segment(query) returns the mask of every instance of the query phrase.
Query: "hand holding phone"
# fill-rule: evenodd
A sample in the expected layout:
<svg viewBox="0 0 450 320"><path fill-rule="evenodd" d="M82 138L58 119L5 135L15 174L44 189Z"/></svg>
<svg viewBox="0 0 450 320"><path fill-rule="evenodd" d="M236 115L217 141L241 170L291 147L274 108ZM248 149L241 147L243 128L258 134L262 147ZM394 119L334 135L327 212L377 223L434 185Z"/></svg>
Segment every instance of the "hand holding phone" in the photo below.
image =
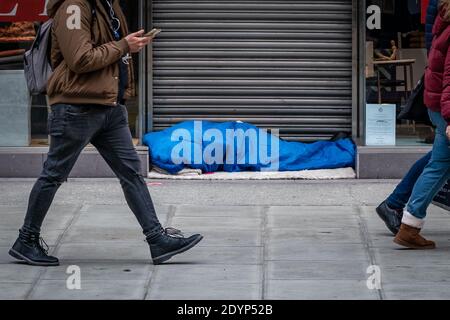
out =
<svg viewBox="0 0 450 320"><path fill-rule="evenodd" d="M130 34L127 36L125 38L128 44L130 53L138 53L142 50L148 45L150 44L153 38L145 37L144 32L144 30L140 30L140 31Z"/></svg>
<svg viewBox="0 0 450 320"><path fill-rule="evenodd" d="M152 39L156 37L162 30L157 28L152 29L150 32L149 32L144 35L144 37L152 38Z"/></svg>

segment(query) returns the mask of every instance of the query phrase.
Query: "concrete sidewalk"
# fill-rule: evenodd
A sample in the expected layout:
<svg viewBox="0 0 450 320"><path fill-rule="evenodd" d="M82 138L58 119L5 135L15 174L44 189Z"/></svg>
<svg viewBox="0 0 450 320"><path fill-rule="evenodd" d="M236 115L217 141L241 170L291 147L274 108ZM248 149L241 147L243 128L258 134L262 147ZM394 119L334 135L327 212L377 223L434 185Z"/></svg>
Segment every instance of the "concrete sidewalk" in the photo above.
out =
<svg viewBox="0 0 450 320"><path fill-rule="evenodd" d="M238 181L232 182L196 181L162 181L149 185L161 219L164 224L179 228L186 232L202 232L206 237L198 247L173 259L168 264L154 267L150 262L148 245L144 242L135 218L127 207L118 182L114 179L72 180L62 186L45 222L43 236L51 248L51 253L61 258L61 266L50 268L31 267L14 262L7 253L22 222L33 180L1 179L0 184L0 298L5 299L450 299L450 217L448 212L432 206L424 234L437 242L438 248L433 251L413 251L400 249L392 243L392 237L374 212L374 207L393 189L396 181ZM367 286L367 268L372 265L380 266L382 285L381 290L370 290ZM72 265L79 266L81 271L81 290L67 290L67 268Z"/></svg>

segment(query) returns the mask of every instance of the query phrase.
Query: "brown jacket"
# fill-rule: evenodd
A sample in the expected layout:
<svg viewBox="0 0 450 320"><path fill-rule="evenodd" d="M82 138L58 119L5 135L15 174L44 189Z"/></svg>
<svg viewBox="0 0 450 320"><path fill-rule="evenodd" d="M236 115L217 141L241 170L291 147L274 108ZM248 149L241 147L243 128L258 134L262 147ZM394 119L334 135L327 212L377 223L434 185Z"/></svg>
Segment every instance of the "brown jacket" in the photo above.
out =
<svg viewBox="0 0 450 320"><path fill-rule="evenodd" d="M92 9L88 0L48 0L47 11L50 17L54 19L52 34L52 40L51 61L54 72L47 85L47 91L50 105L61 103L68 104L97 104L115 106L118 95L119 79L119 69L118 60L130 51L126 39L115 42L109 25L109 16L100 0L96 0L96 19L92 14ZM70 30L67 26L67 20L73 13L67 8L72 5L79 6L81 13L81 29ZM112 0L116 14L121 23L121 31L123 35L128 35L126 20L117 0ZM132 65L133 61L129 60L129 83L124 98L128 98L134 94L134 83Z"/></svg>

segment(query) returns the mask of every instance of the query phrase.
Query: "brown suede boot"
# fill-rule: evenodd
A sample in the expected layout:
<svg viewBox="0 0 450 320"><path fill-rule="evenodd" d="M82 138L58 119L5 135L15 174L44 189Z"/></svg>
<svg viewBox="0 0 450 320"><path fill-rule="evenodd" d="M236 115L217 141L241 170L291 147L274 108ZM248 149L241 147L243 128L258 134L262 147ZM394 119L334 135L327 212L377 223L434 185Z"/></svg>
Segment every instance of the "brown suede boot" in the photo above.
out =
<svg viewBox="0 0 450 320"><path fill-rule="evenodd" d="M420 229L412 227L402 223L399 231L394 240L395 243L408 248L413 249L425 250L426 249L435 249L435 242L427 240L420 235Z"/></svg>

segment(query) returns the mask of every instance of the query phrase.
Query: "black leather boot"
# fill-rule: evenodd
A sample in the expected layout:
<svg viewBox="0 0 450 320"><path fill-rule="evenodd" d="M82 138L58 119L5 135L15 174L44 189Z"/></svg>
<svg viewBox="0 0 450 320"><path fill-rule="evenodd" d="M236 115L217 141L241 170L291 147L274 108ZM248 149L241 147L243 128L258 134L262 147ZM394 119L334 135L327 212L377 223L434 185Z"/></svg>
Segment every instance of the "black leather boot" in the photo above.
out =
<svg viewBox="0 0 450 320"><path fill-rule="evenodd" d="M376 211L378 215L384 222L387 228L395 235L398 233L400 228L403 215L403 212L390 208L387 204L385 200L384 202L379 205L376 209Z"/></svg>
<svg viewBox="0 0 450 320"><path fill-rule="evenodd" d="M185 238L182 233L178 230L173 228L162 229L159 233L150 237L147 237L147 241L150 247L151 257L152 255L153 264L157 265L162 263L168 260L174 256L178 254L182 253L192 248L197 244L203 239L202 235L198 234Z"/></svg>
<svg viewBox="0 0 450 320"><path fill-rule="evenodd" d="M11 249L10 248L9 254L13 257L19 260L35 266L59 266L59 260L55 257L48 255L48 246L38 233L33 233L25 231L21 229L19 232L19 236Z"/></svg>

